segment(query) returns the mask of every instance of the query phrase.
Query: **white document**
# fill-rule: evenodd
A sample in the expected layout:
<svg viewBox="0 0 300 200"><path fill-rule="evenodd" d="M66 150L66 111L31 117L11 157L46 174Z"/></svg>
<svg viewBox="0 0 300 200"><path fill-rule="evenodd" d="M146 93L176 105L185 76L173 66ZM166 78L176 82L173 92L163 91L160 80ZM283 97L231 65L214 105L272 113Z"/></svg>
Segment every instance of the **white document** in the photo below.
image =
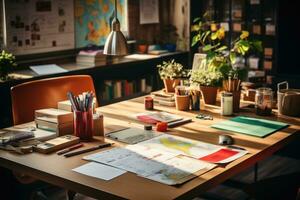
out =
<svg viewBox="0 0 300 200"><path fill-rule="evenodd" d="M68 70L65 69L58 66L59 65L53 64L47 64L49 65L44 65L30 66L31 71L32 70L39 75L45 75L59 73L67 72Z"/></svg>
<svg viewBox="0 0 300 200"><path fill-rule="evenodd" d="M139 174L150 174L162 168L162 162L169 159L174 157L179 154L175 154L167 152L162 152L154 149L148 150L144 147L140 147L133 145L129 145L130 148L114 148L110 150L105 151L90 155L84 157L83 159L97 162L105 164L134 173Z"/></svg>
<svg viewBox="0 0 300 200"><path fill-rule="evenodd" d="M248 153L247 151L234 149L235 150L225 148L225 147L199 141L185 138L171 135L164 134L155 138L139 143L138 145L142 145L146 147L168 152L187 156L195 158L204 160L208 162L217 163L227 163L239 158Z"/></svg>
<svg viewBox="0 0 300 200"><path fill-rule="evenodd" d="M158 136L162 133L150 130L143 130L145 129L131 127L131 128L126 129L111 133L106 135L108 138L122 142L129 144L135 144Z"/></svg>
<svg viewBox="0 0 300 200"><path fill-rule="evenodd" d="M90 162L74 169L72 170L74 171L85 175L94 177L105 180L110 180L121 175L125 173L126 171L109 166L94 162Z"/></svg>
<svg viewBox="0 0 300 200"><path fill-rule="evenodd" d="M159 0L141 0L139 1L140 5L140 24L144 24L159 23Z"/></svg>
<svg viewBox="0 0 300 200"><path fill-rule="evenodd" d="M162 165L162 168L154 173L150 174L142 174L143 177L159 182L164 183L168 185L174 185L183 183L212 169L217 166L216 165L199 160L184 156L179 156L168 160ZM195 174L197 173L196 172L202 172L200 173Z"/></svg>

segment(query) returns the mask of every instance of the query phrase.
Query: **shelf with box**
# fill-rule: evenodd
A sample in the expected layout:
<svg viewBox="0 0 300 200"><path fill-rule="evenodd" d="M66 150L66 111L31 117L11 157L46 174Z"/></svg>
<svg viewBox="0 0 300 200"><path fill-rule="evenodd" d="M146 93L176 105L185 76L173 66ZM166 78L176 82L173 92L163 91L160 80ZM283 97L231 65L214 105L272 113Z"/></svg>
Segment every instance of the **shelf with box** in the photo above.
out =
<svg viewBox="0 0 300 200"><path fill-rule="evenodd" d="M105 80L103 83L103 87L101 91L100 98L100 105L105 105L114 102L114 103L120 101L143 95L149 93L153 90L154 79L154 75L148 75L145 77L129 80Z"/></svg>

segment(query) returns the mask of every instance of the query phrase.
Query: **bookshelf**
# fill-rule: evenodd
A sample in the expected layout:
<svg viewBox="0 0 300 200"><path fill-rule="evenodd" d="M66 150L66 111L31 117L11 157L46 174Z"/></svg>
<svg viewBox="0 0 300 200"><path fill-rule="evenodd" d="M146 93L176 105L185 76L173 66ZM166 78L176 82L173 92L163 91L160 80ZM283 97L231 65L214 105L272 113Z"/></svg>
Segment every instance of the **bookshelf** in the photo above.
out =
<svg viewBox="0 0 300 200"><path fill-rule="evenodd" d="M263 44L263 52L261 53L251 54L246 58L245 63L249 70L248 77L249 81L255 82L259 85L269 85L273 84L273 78L276 74L278 49L278 36L277 31L278 19L278 4L279 0L215 0L201 1L191 0L191 20L197 17L201 17L206 12L208 12L210 19L222 25L226 31L226 42L228 46L233 40L239 36L241 30L247 30L253 39L261 40ZM197 52L197 48L192 48L193 53Z"/></svg>
<svg viewBox="0 0 300 200"><path fill-rule="evenodd" d="M0 127L7 127L12 125L11 103L10 96L10 88L18 84L34 80L69 75L84 74L91 75L93 78L99 105L102 106L133 98L147 94L152 91L161 89L163 87L163 83L160 79L155 66L163 62L162 61L174 59L185 66L188 66L189 52L173 52L142 59L126 59L104 65L94 66L80 66L75 63L75 56L71 57L68 59L55 59L47 61L47 63L54 63L68 70L67 72L59 74L43 75L38 75L29 70L28 66L40 64L42 63L38 60L31 63L27 63L23 66L21 66L23 70L17 71L16 70L15 75L22 78L4 82L0 82L0 91L1 95L0 108L0 120L1 122ZM121 95L112 95L108 98L104 88L107 87L105 83L113 85L121 83ZM127 82L131 89L125 94L125 83ZM117 87L115 86L108 86L112 88L106 90L115 91L112 89ZM145 82L146 84L146 91L145 88ZM120 94L120 88L118 93Z"/></svg>

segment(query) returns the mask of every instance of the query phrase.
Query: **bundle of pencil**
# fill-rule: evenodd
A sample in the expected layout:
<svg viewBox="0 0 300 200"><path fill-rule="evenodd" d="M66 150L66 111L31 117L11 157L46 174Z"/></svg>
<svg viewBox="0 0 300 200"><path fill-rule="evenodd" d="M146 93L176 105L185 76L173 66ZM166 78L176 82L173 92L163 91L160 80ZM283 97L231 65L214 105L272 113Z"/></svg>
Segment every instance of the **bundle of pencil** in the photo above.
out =
<svg viewBox="0 0 300 200"><path fill-rule="evenodd" d="M229 78L228 80L223 80L223 87L225 91L230 92L238 91L240 90L240 86L241 80L237 79L233 79Z"/></svg>

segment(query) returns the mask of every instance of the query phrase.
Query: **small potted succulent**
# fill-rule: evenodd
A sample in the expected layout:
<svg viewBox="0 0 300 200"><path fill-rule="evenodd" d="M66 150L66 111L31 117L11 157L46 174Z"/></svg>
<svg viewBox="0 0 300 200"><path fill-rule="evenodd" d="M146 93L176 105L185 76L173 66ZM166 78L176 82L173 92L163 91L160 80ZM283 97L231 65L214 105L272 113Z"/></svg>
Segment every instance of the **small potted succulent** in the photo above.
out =
<svg viewBox="0 0 300 200"><path fill-rule="evenodd" d="M175 92L175 87L180 84L180 79L187 77L189 75L189 71L184 69L183 65L179 63L175 62L174 58L173 60L167 61L163 61L163 63L157 66L160 77L164 82L164 84L166 92Z"/></svg>
<svg viewBox="0 0 300 200"><path fill-rule="evenodd" d="M200 86L200 89L202 93L202 95L204 99L205 104L214 104L216 103L216 99L218 87L220 87L222 83L222 74L218 71L213 71L197 70L193 70L191 73L190 81L192 85Z"/></svg>
<svg viewBox="0 0 300 200"><path fill-rule="evenodd" d="M13 70L17 66L15 57L10 53L7 52L3 50L2 51L0 54L0 80L3 81L7 80L8 78L8 73Z"/></svg>

